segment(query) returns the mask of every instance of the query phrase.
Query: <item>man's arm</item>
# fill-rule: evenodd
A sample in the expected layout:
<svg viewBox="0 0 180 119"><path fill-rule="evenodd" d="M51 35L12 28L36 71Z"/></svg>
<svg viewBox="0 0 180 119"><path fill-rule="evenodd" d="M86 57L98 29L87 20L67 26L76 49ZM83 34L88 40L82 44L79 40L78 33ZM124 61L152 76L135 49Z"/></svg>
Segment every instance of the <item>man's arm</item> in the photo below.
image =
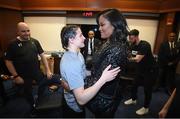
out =
<svg viewBox="0 0 180 119"><path fill-rule="evenodd" d="M24 79L23 81L22 77L20 77L15 68L12 62L13 61L7 60L5 60L5 62L6 66L13 77L15 81L16 84L23 84L24 83Z"/></svg>
<svg viewBox="0 0 180 119"><path fill-rule="evenodd" d="M49 80L51 78L52 74L52 72L51 72L46 58L43 52L42 54L41 52L40 56L43 64L45 68L46 74Z"/></svg>
<svg viewBox="0 0 180 119"><path fill-rule="evenodd" d="M110 81L114 79L115 79L115 78L119 72L120 71L120 67L115 68L111 70L110 71L111 65L109 65L103 72L99 80L92 86L86 89L83 88L85 87L80 87L73 90L73 92L77 100L77 101L80 105L84 105L85 104L95 96L100 89L105 83Z"/></svg>
<svg viewBox="0 0 180 119"><path fill-rule="evenodd" d="M144 57L144 55L137 55L134 57L129 58L130 61L133 61L139 63Z"/></svg>
<svg viewBox="0 0 180 119"><path fill-rule="evenodd" d="M176 94L176 89L174 89L173 93L171 95L168 100L163 107L159 113L159 118L165 118L170 106L171 105L174 98Z"/></svg>

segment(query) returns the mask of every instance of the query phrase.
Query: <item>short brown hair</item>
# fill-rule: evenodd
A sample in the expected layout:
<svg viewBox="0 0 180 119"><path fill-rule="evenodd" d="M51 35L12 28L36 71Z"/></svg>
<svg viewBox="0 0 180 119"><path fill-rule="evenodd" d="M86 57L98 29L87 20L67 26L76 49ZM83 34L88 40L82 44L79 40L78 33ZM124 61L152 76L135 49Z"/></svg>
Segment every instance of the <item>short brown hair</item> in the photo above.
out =
<svg viewBox="0 0 180 119"><path fill-rule="evenodd" d="M138 36L139 35L139 31L136 29L134 29L130 31L129 34L130 35Z"/></svg>

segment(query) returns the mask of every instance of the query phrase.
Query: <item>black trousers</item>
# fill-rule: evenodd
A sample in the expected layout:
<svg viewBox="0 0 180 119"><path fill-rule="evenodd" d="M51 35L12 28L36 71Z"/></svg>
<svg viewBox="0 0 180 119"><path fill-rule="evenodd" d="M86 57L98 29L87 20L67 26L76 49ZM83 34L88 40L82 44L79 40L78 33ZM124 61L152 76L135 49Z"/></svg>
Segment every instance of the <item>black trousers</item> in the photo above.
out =
<svg viewBox="0 0 180 119"><path fill-rule="evenodd" d="M157 87L163 87L167 89L172 91L174 89L175 85L175 75L176 65L172 65L174 66L165 66L160 68L160 73L159 80L157 84Z"/></svg>
<svg viewBox="0 0 180 119"><path fill-rule="evenodd" d="M93 69L92 68L92 57L94 56L90 55L87 55L86 60L85 58L86 64L86 68L89 70Z"/></svg>
<svg viewBox="0 0 180 119"><path fill-rule="evenodd" d="M33 83L32 85L33 80L37 80L36 81L38 85L46 80L47 80L46 76L45 76L41 73L39 73L39 75L35 77L23 77L24 81L24 84L22 85L17 85L18 89L18 91L17 91L19 95L25 97L27 101L28 101L31 106L32 104L32 108L33 108L34 100L35 102L33 95L33 86L32 88Z"/></svg>
<svg viewBox="0 0 180 119"><path fill-rule="evenodd" d="M145 93L144 100L144 107L147 108L149 107L151 101L152 95L152 91L155 80L154 74L153 70L149 70L149 71L138 73L137 74L133 82L133 84L131 92L132 99L135 100L137 99L137 91L139 86L143 86L144 88L144 95Z"/></svg>
<svg viewBox="0 0 180 119"><path fill-rule="evenodd" d="M17 85L17 95L21 97L24 97L31 106L33 106L34 102L34 100L32 92L32 80L31 82L32 79L25 79L26 81L24 83L24 84ZM27 81L28 80L28 83Z"/></svg>

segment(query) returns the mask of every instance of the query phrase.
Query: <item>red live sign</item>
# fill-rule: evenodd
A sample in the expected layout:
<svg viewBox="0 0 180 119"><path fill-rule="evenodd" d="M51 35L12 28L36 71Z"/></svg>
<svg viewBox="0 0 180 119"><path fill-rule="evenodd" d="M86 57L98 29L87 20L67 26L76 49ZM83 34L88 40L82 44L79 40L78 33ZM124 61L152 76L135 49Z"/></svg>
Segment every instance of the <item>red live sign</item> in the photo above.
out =
<svg viewBox="0 0 180 119"><path fill-rule="evenodd" d="M93 12L83 12L82 15L86 17L90 17L93 16Z"/></svg>

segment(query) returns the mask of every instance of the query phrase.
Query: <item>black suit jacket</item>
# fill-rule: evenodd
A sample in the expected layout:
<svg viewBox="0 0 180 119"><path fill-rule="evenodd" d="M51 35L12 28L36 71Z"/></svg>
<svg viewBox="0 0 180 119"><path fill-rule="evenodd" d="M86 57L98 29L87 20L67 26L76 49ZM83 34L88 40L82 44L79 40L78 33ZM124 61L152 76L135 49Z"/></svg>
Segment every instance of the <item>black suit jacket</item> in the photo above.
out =
<svg viewBox="0 0 180 119"><path fill-rule="evenodd" d="M158 59L160 66L167 66L168 63L172 62L173 64L177 64L180 58L180 51L179 53L180 47L179 42L174 42L174 47L171 51L170 48L170 46L168 41L166 41L162 43L160 47L158 55Z"/></svg>
<svg viewBox="0 0 180 119"><path fill-rule="evenodd" d="M89 39L85 39L84 43L85 45L85 47L81 49L81 53L82 53L85 59L86 59L86 58L88 54L88 45ZM102 44L102 43L99 39L95 38L94 39L94 46L93 55L95 51L96 53L96 51Z"/></svg>

